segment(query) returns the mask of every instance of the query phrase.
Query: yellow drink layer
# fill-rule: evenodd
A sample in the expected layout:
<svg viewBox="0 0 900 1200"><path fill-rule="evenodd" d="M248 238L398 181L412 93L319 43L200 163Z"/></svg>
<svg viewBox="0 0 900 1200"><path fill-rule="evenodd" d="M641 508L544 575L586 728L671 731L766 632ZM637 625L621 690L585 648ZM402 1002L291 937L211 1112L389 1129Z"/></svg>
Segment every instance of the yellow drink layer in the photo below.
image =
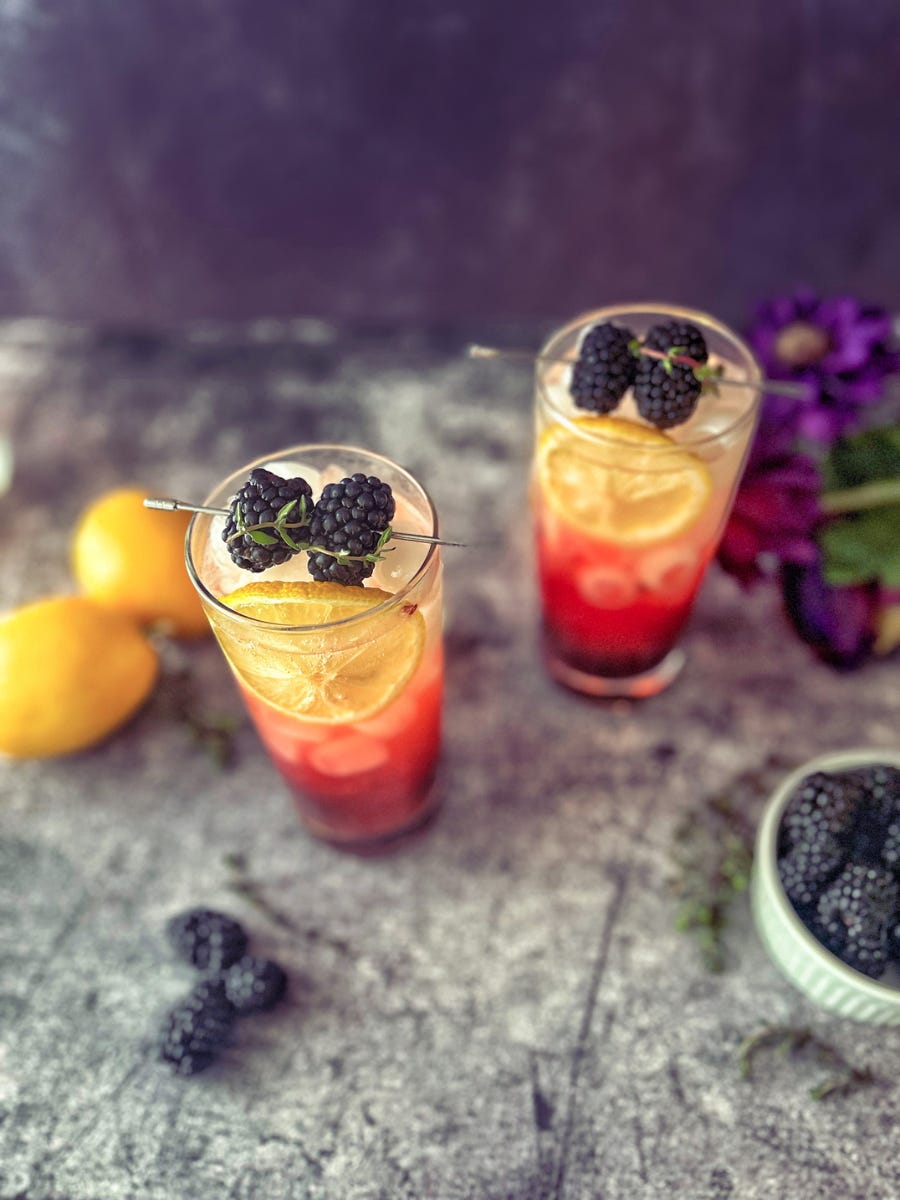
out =
<svg viewBox="0 0 900 1200"><path fill-rule="evenodd" d="M379 712L398 696L416 672L425 647L426 624L416 605L389 604L381 611L376 611L392 599L391 593L377 588L304 581L266 581L251 583L223 597L222 603L245 617L292 628L283 630L232 623L220 613L211 613L217 636L234 672L246 687L267 703L292 716L323 723L358 721Z"/></svg>

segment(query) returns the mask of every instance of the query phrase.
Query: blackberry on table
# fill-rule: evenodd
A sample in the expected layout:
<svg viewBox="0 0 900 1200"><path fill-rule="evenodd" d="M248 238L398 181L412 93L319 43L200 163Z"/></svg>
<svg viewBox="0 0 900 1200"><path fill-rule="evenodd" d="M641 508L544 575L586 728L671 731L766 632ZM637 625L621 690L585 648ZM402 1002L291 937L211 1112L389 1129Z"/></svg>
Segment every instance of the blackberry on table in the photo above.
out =
<svg viewBox="0 0 900 1200"><path fill-rule="evenodd" d="M283 998L287 987L287 976L284 970L277 962L247 955L232 965L221 977L226 996L238 1015L242 1016L272 1008Z"/></svg>
<svg viewBox="0 0 900 1200"><path fill-rule="evenodd" d="M308 552L308 566L313 579L322 582L332 581L347 585L361 584L374 570L374 562L360 561L364 556L375 551L381 535L390 523L395 511L395 504L391 488L376 477L358 473L338 481L326 484L312 512L309 529L309 542L322 549ZM343 552L353 557L348 561L335 556Z"/></svg>
<svg viewBox="0 0 900 1200"><path fill-rule="evenodd" d="M263 468L253 468L248 479L232 498L222 537L227 545L231 559L241 568L258 573L285 562L297 552L273 529L259 531L267 538L275 538L273 542L265 545L255 541L251 532L236 536L241 528L263 524L274 525L280 510L291 501L296 501L295 507L287 514L286 523L293 525L301 521L301 514L304 510L308 514L312 508L312 488L302 477L285 479ZM289 530L291 541L298 542L307 540L306 525Z"/></svg>
<svg viewBox="0 0 900 1200"><path fill-rule="evenodd" d="M220 971L230 966L244 955L247 945L247 935L240 923L223 913L203 908L195 908L171 918L166 927L167 936L178 954L184 959L201 970Z"/></svg>
<svg viewBox="0 0 900 1200"><path fill-rule="evenodd" d="M609 413L617 407L627 389L634 383L639 358L631 351L629 344L634 340L634 335L629 329L603 322L591 328L582 340L577 359L573 367L570 385L570 393L577 407L596 413Z"/></svg>
<svg viewBox="0 0 900 1200"><path fill-rule="evenodd" d="M686 364L661 360L643 353L638 361L634 385L634 395L639 413L646 420L661 429L673 427L688 420L693 413L702 390L702 382L695 375L694 368ZM701 365L707 362L708 353L703 335L694 325L684 322L672 321L652 327L644 340L644 348L666 353L674 351L680 356L689 358Z"/></svg>
<svg viewBox="0 0 900 1200"><path fill-rule="evenodd" d="M167 1014L160 1035L158 1050L160 1059L170 1064L178 1074L188 1076L196 1074L210 1066L228 1039L235 1016L235 1010L227 998L224 985L219 981L205 980Z"/></svg>

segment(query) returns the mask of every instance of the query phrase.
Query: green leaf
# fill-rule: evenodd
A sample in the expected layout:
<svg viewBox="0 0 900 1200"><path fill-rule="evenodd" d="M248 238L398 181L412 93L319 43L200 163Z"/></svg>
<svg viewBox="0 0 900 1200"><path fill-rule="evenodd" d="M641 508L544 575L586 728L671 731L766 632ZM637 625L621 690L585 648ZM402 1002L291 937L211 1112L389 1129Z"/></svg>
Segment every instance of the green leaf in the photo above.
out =
<svg viewBox="0 0 900 1200"><path fill-rule="evenodd" d="M824 477L827 491L854 487L875 481L900 478L900 425L870 431L840 440L833 446L824 463Z"/></svg>
<svg viewBox="0 0 900 1200"><path fill-rule="evenodd" d="M267 546L277 544L278 539L259 530L250 531L250 536L254 542L260 545Z"/></svg>
<svg viewBox="0 0 900 1200"><path fill-rule="evenodd" d="M278 511L276 518L276 523L281 523L286 521L291 510L297 503L297 499L293 499L285 503Z"/></svg>
<svg viewBox="0 0 900 1200"><path fill-rule="evenodd" d="M277 532L288 547L297 553L302 547L287 533L285 529L281 527L277 527Z"/></svg>
<svg viewBox="0 0 900 1200"><path fill-rule="evenodd" d="M881 506L850 516L833 520L826 524L819 537L824 554L824 572L827 582L836 586L863 584L878 581L889 587L900 587L900 504Z"/></svg>

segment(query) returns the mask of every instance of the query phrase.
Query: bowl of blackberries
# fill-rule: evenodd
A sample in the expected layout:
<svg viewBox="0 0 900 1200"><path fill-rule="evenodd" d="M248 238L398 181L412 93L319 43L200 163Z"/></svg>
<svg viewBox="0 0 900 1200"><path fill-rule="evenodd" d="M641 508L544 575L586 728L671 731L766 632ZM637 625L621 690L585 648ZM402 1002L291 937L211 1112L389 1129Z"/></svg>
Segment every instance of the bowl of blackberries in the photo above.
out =
<svg viewBox="0 0 900 1200"><path fill-rule="evenodd" d="M856 1020L883 1025L900 1025L900 751L861 749L824 755L804 764L785 778L768 801L757 835L751 886L751 902L756 929L772 960L796 987L826 1011Z"/></svg>

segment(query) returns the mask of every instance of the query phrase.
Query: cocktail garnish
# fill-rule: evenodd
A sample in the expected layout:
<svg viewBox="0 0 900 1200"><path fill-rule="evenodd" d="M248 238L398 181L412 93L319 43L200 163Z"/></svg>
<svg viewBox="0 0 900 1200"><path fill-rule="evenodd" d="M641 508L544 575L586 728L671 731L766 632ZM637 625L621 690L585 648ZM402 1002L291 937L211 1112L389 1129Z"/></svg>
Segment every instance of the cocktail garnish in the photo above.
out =
<svg viewBox="0 0 900 1200"><path fill-rule="evenodd" d="M668 428L687 420L693 412L698 398L704 390L716 391L719 386L744 387L801 400L807 398L807 389L801 385L765 379L758 382L725 377L720 367L707 365L708 354L702 334L690 323L671 322L651 328L643 343L626 327L602 322L589 329L583 339L577 358L572 359L470 344L467 351L470 358L525 359L536 362L557 362L572 366L570 392L576 405L588 411L604 414L613 412L632 385L641 416L659 428Z"/></svg>
<svg viewBox="0 0 900 1200"><path fill-rule="evenodd" d="M227 517L222 537L235 564L256 574L284 562L301 551L308 553L310 574L316 579L351 585L361 584L390 550L386 543L392 540L420 542L425 544L460 547L459 543L424 534L395 530L389 523L395 509L390 487L375 477L359 474L324 486L319 501L312 505L312 489L302 477L286 480L266 469L256 468L232 499L228 510L169 498L145 497L144 507L169 511L183 510Z"/></svg>
<svg viewBox="0 0 900 1200"><path fill-rule="evenodd" d="M566 522L592 537L614 544L645 547L675 538L689 530L705 510L713 488L709 470L703 461L670 439L665 433L619 417L584 416L573 422L580 428L609 440L595 455L584 455L577 434L561 426L550 426L540 439L537 452L537 471L546 504ZM665 469L659 470L662 455Z"/></svg>

